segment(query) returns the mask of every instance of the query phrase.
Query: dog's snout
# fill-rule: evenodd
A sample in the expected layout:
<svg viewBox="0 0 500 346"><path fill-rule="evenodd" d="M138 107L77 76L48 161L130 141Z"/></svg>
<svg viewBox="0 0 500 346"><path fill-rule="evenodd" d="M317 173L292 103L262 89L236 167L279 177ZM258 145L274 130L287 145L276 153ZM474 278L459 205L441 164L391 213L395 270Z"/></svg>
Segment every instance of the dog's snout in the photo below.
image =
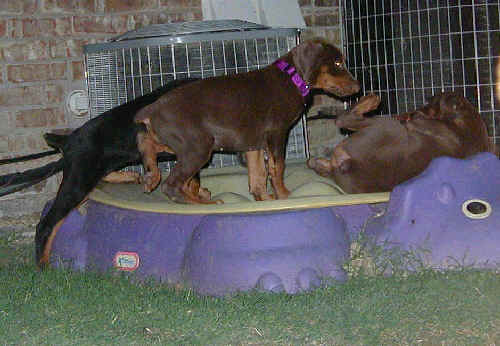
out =
<svg viewBox="0 0 500 346"><path fill-rule="evenodd" d="M360 82L352 78L351 79L351 80L343 85L343 88L345 95L350 95L357 94L361 89Z"/></svg>

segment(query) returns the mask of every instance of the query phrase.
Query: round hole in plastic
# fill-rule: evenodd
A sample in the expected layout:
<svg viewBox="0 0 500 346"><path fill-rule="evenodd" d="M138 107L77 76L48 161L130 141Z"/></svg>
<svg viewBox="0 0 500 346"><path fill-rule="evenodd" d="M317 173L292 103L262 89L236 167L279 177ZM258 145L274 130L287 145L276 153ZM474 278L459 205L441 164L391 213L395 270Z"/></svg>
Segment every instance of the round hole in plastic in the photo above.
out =
<svg viewBox="0 0 500 346"><path fill-rule="evenodd" d="M472 219L480 219L487 218L491 214L492 210L491 205L486 201L478 199L472 199L465 201L462 205L462 210L465 216Z"/></svg>

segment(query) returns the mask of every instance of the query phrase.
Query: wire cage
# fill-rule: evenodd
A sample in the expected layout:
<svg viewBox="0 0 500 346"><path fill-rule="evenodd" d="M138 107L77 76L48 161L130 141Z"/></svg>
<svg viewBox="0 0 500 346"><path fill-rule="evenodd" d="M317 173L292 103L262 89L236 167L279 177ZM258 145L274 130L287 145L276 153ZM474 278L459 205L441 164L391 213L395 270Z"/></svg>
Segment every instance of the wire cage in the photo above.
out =
<svg viewBox="0 0 500 346"><path fill-rule="evenodd" d="M299 29L274 28L239 20L217 20L153 25L123 34L105 43L86 45L84 49L87 82L91 117L95 117L112 108L150 92L172 80L190 78L202 78L246 72L267 66L298 44L299 36ZM307 157L307 146L304 116L290 131L286 153L288 159L302 159ZM209 167L233 166L239 162L236 155L215 153ZM172 163L168 162L160 165L162 169L169 170ZM132 170L142 170L139 166Z"/></svg>
<svg viewBox="0 0 500 346"><path fill-rule="evenodd" d="M494 78L495 64L500 54L500 2L496 0L441 0L437 1L423 0L385 0L381 1L359 0L341 0L343 41L349 68L361 83L365 92L373 91L382 97L380 116L410 111L422 105L433 94L446 91L456 91L462 93L478 108L487 125L489 135L498 147L500 143L500 106L494 95Z"/></svg>

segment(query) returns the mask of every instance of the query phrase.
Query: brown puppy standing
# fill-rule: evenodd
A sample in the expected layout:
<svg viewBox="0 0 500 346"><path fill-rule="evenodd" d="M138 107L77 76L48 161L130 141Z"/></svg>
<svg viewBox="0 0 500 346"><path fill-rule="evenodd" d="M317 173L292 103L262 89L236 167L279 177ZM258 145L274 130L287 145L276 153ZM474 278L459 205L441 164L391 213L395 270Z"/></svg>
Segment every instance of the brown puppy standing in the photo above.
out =
<svg viewBox="0 0 500 346"><path fill-rule="evenodd" d="M481 152L494 152L493 147L488 137L486 127L478 112L463 96L453 93L445 93L433 97L427 105L413 112L390 118L366 118L362 115L378 107L379 99L375 94L363 97L353 109L336 120L337 126L357 131L334 148L331 159L313 158L308 161L308 166L323 176L331 177L346 193L366 193L391 191L396 185L421 173L434 157L445 156L463 158Z"/></svg>
<svg viewBox="0 0 500 346"><path fill-rule="evenodd" d="M260 70L240 74L210 78L179 87L137 113L136 122L145 124L149 135L138 137L138 142L149 176L146 186L146 192L155 189L160 182L159 172L154 164L156 152L167 150L175 153L178 161L162 186L162 191L174 201L184 203L216 203L208 198L209 194L192 193L197 190L190 188L191 180L209 160L213 151L223 151L245 152L249 174L249 189L256 200L279 199L288 198L289 192L283 182L285 146L289 130L304 112L308 90L315 87L342 97L357 93L361 87L345 68L343 56L337 48L320 40L313 40L299 45L272 64ZM274 195L267 194L267 177L269 173ZM266 166L264 152L267 153L268 162Z"/></svg>

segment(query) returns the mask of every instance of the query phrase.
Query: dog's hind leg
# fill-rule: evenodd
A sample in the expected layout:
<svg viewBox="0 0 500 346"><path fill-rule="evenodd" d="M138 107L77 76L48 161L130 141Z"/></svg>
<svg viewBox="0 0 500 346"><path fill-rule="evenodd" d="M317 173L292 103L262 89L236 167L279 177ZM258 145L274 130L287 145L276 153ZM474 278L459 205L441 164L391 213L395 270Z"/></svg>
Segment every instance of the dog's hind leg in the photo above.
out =
<svg viewBox="0 0 500 346"><path fill-rule="evenodd" d="M341 144L335 147L330 159L322 158L310 158L307 162L307 166L321 176L326 177L330 177L332 173L336 170L343 174L347 173L351 170L353 163L352 157L350 156Z"/></svg>
<svg viewBox="0 0 500 346"><path fill-rule="evenodd" d="M246 162L248 170L248 177L249 191L254 197L256 201L270 200L275 198L267 192L267 180L268 172L266 168L264 150L257 150L255 151L249 151L245 153Z"/></svg>
<svg viewBox="0 0 500 346"><path fill-rule="evenodd" d="M49 263L52 242L61 223L71 210L78 206L87 196L97 184L104 174L100 175L97 171L92 174L88 171L82 171L81 168L71 166L64 168L62 181L56 197L46 215L42 217L36 228L35 241L36 262L39 267L43 267ZM73 161L78 163L78 160Z"/></svg>
<svg viewBox="0 0 500 346"><path fill-rule="evenodd" d="M180 203L203 204L211 204L222 203L221 199L216 201L205 199L208 195L209 191L200 187L197 181L197 175L201 169L209 160L212 152L208 149L211 143L207 143L207 145L191 146L185 150L177 152L178 161L162 185L162 190L172 201ZM187 141L190 143L193 141Z"/></svg>
<svg viewBox="0 0 500 346"><path fill-rule="evenodd" d="M145 192L149 193L153 191L159 184L161 180L161 173L158 167L157 160L157 145L150 132L140 132L137 136L138 149L142 156L142 159L145 172L144 177L144 188Z"/></svg>
<svg viewBox="0 0 500 346"><path fill-rule="evenodd" d="M287 136L274 135L270 135L267 139L268 149L268 162L269 172L271 179L271 184L275 193L276 199L285 199L289 197L290 191L286 187L284 183L285 157L285 144L284 140Z"/></svg>
<svg viewBox="0 0 500 346"><path fill-rule="evenodd" d="M121 183L133 183L138 184L142 182L140 174L136 172L126 171L114 171L116 172L112 172L105 176L102 180L108 183L112 183L116 184Z"/></svg>
<svg viewBox="0 0 500 346"><path fill-rule="evenodd" d="M206 201L210 201L211 199L211 193L208 189L201 187L199 173L192 177L188 183L189 189L190 190L192 194L197 195L202 199Z"/></svg>
<svg viewBox="0 0 500 346"><path fill-rule="evenodd" d="M158 153L163 152L174 154L173 150L167 146L159 143L156 136L152 130L148 118L142 122L147 125L147 132L140 132L137 136L138 149L141 154L144 167L146 173L143 179L142 179L145 184L145 192L151 192L158 186L161 180L161 173L157 163ZM210 191L200 186L199 174L197 174L187 182L187 189L191 195L197 196L204 201L210 201L211 195ZM105 179L109 177L109 175L105 177Z"/></svg>

